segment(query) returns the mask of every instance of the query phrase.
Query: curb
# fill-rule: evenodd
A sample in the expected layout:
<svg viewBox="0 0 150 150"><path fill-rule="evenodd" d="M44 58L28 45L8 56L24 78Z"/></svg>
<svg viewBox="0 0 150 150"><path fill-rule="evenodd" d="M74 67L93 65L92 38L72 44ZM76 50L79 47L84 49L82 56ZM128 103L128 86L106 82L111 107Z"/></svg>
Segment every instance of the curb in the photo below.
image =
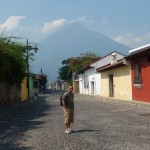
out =
<svg viewBox="0 0 150 150"><path fill-rule="evenodd" d="M150 106L150 102L146 102L134 100L130 100L120 99L116 99L112 97L113 98L108 97L104 97L96 95L89 95L77 93L78 95L85 96L94 97L100 100L110 101L114 101L128 103L137 104Z"/></svg>

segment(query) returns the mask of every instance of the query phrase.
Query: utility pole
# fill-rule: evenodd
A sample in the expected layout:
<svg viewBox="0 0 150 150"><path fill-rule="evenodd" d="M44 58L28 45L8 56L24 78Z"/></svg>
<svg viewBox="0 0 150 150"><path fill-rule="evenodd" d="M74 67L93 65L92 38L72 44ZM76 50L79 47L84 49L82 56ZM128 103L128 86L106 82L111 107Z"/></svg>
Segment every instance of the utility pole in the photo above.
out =
<svg viewBox="0 0 150 150"><path fill-rule="evenodd" d="M30 98L30 91L29 87L30 89L29 82L29 55L28 42L28 38L27 41L27 50L26 48L27 52L27 82L28 94L28 98Z"/></svg>
<svg viewBox="0 0 150 150"><path fill-rule="evenodd" d="M38 49L36 46L36 44L34 48L31 46L29 46L29 43L27 38L27 48L26 49L27 53L26 51L27 57L27 81L28 95L29 100L30 98L30 80L29 82L30 78L29 80L30 75L29 68L29 56L32 55L30 54L35 55L32 53L29 54L29 50L34 50L35 52L36 53Z"/></svg>

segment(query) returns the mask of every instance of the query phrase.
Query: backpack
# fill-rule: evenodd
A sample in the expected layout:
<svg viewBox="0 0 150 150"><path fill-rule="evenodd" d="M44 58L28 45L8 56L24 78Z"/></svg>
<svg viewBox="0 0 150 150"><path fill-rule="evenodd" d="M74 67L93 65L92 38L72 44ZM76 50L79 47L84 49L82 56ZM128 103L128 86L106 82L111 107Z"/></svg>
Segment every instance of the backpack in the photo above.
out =
<svg viewBox="0 0 150 150"><path fill-rule="evenodd" d="M65 92L62 94L61 93L60 100L60 106L63 106L63 102L61 101L64 99L62 99ZM68 93L67 96L66 98L68 98Z"/></svg>

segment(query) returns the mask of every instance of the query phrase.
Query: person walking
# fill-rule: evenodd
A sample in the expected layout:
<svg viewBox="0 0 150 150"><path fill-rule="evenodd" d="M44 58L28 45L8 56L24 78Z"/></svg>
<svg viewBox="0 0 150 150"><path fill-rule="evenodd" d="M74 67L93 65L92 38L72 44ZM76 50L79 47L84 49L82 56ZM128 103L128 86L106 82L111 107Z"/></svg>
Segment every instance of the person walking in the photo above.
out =
<svg viewBox="0 0 150 150"><path fill-rule="evenodd" d="M74 100L73 87L71 86L69 86L67 90L67 92L65 92L62 98L63 107L64 111L64 117L65 129L65 133L69 134L70 132L71 134L71 127L70 129L71 123L75 122L74 121Z"/></svg>

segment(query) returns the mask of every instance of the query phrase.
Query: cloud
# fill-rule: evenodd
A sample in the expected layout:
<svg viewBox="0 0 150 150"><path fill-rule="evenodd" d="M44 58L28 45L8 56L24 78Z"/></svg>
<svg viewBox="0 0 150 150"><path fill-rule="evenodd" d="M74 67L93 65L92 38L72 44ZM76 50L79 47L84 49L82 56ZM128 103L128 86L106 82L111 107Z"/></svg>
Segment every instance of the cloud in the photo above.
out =
<svg viewBox="0 0 150 150"><path fill-rule="evenodd" d="M27 18L24 16L13 16L9 17L3 24L0 24L0 31L2 31L6 29L6 30L10 31L19 27L20 23L21 20Z"/></svg>
<svg viewBox="0 0 150 150"><path fill-rule="evenodd" d="M61 27L67 24L74 23L74 22L83 23L93 23L93 21L92 20L88 20L86 16L82 17L80 17L76 19L72 20L61 19L50 21L52 22L45 22L42 28L41 27L41 32L45 34L46 33L51 33L55 31Z"/></svg>
<svg viewBox="0 0 150 150"><path fill-rule="evenodd" d="M104 17L100 19L102 24L107 24L109 22L107 17Z"/></svg>
<svg viewBox="0 0 150 150"><path fill-rule="evenodd" d="M127 45L131 47L135 47L133 48L137 47L147 44L149 44L150 42L150 33L144 35L138 36L140 35L136 35L133 33L126 33L122 35L118 35L118 36L113 38L114 40L123 44Z"/></svg>
<svg viewBox="0 0 150 150"><path fill-rule="evenodd" d="M90 20L85 16L81 17L76 18L78 19L67 21L71 23L73 22L84 23L93 23L95 21L91 20Z"/></svg>
<svg viewBox="0 0 150 150"><path fill-rule="evenodd" d="M42 33L52 32L59 28L60 27L66 24L68 21L64 19L58 19L60 20L55 20L51 22L45 22L44 25L41 30Z"/></svg>
<svg viewBox="0 0 150 150"><path fill-rule="evenodd" d="M36 23L31 24L33 25L27 26L21 25L21 21L27 17L25 16L10 16L10 17L6 19L6 21L0 24L0 32L4 32L3 31L8 35L12 35L24 37L33 38L33 37L40 40L46 37L50 34L54 32L65 25L73 23L77 23L86 24L93 23L94 21L89 19L85 16L79 17L75 19L64 19L62 18L48 22L43 23L43 26L40 26Z"/></svg>

